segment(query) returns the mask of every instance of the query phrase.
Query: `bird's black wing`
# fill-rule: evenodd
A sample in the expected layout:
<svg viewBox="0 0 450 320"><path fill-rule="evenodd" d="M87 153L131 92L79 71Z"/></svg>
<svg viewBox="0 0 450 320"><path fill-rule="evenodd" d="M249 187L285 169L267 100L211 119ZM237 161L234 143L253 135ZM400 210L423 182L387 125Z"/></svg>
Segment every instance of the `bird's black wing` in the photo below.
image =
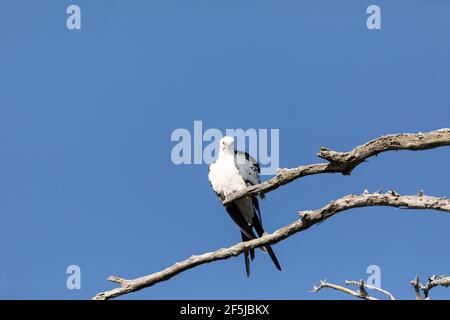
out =
<svg viewBox="0 0 450 320"><path fill-rule="evenodd" d="M252 229L252 226L248 224L243 215L236 204L232 203L225 207L227 212L240 229L250 240L253 239L257 238Z"/></svg>
<svg viewBox="0 0 450 320"><path fill-rule="evenodd" d="M253 226L260 237L264 234L264 229L262 225L262 221L258 199L254 195L251 199L254 213L251 226L247 223L235 204L234 208L230 206L227 210L230 215L240 228L243 234L243 238L245 236L250 240L256 238L252 230ZM252 185L260 184L260 167L256 160L247 153L239 151L235 151L235 165L247 186ZM267 252L278 270L282 270L277 258L273 250L269 244L261 249ZM246 264L246 268L249 267L248 253L247 252L245 258ZM249 237L250 234L253 237ZM249 268L248 273L249 275Z"/></svg>

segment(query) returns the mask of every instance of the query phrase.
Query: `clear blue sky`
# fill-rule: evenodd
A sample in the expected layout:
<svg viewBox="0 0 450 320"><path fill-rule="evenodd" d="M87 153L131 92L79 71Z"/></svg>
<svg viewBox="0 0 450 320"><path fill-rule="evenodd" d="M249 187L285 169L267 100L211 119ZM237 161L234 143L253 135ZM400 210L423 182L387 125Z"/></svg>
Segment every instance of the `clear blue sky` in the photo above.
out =
<svg viewBox="0 0 450 320"><path fill-rule="evenodd" d="M130 278L155 272L189 256L229 246L240 240L239 233L210 188L207 178L207 165L174 165L170 159L172 130L180 127L192 130L194 120L202 120L205 128L278 128L280 132L280 167L319 162L315 155L321 145L344 151L385 133L426 131L450 126L450 3L446 1L214 1L31 1L1 0L0 5L0 218L0 298L33 298L84 299L115 286L104 279L110 274ZM204 265L125 298L148 299L282 298L293 299L348 298L336 292L307 293L322 278L339 283L347 279L367 278L367 265L380 265L383 286L402 298L415 297L409 282L416 274L449 273L450 255L445 253L450 239L450 215L428 211L405 211L388 208L366 208L344 213L274 246L284 271L277 272L266 255L258 251L250 279L245 276L243 257ZM348 193L393 189L404 194L414 194L422 188L428 195L449 196L449 147L423 152L396 152L384 154L357 168L351 176L325 175L304 178L269 194L261 205L265 226L269 232L295 220L297 210L314 209ZM382 31L369 31L366 27L366 6L374 3L382 7ZM66 27L66 7L71 4L81 5L83 29L70 31ZM67 265L79 264L82 274L82 290L66 290ZM433 298L450 297L450 290L435 289Z"/></svg>

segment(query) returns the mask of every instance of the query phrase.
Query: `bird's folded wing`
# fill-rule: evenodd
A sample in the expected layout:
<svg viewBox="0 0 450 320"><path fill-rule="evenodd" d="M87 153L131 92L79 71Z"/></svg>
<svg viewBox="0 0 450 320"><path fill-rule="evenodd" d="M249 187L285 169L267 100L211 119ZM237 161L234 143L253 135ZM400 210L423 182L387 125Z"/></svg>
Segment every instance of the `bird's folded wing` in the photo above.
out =
<svg viewBox="0 0 450 320"><path fill-rule="evenodd" d="M244 180L247 185L255 185L260 183L260 167L256 160L247 153L240 151L235 151L235 165L239 172L239 173Z"/></svg>
<svg viewBox="0 0 450 320"><path fill-rule="evenodd" d="M235 223L236 223L243 233L250 239L255 239L256 237L252 229L252 226L249 225L245 219L243 214L235 203L233 203L227 206L226 205L226 210Z"/></svg>

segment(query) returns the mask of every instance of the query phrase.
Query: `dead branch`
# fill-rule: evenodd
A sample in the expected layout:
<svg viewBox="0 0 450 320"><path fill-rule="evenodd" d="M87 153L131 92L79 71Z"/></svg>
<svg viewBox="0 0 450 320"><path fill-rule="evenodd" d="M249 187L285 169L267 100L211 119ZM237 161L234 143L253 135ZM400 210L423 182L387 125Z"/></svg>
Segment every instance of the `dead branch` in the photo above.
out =
<svg viewBox="0 0 450 320"><path fill-rule="evenodd" d="M360 195L349 195L334 201L319 209L312 211L304 211L298 212L301 218L286 226L270 234L266 234L260 238L236 244L228 248L223 248L216 251L207 253L200 255L194 255L159 272L131 280L127 280L120 277L109 277L108 280L120 284L119 288L97 294L93 299L100 300L113 298L130 292L137 291L163 281L165 281L180 273L200 265L218 260L224 260L238 255L250 249L263 246L269 244L274 244L289 237L294 234L305 230L318 223L324 221L337 213L347 210L355 208L377 206L386 206L397 207L407 209L430 209L450 213L450 201L446 198L442 198L427 196L422 193L416 195L402 196L393 191L390 191L384 194L378 193L364 193Z"/></svg>
<svg viewBox="0 0 450 320"><path fill-rule="evenodd" d="M335 290L340 291L358 298L365 300L379 300L372 296L367 293L366 288L372 290L380 292L386 295L391 300L396 300L391 293L381 288L366 284L363 280L357 281L345 281L345 285L354 285L358 286L359 290L355 291L345 287L331 283L330 283L325 280L321 280L319 286L314 286L311 292L315 293L319 291L323 288L330 288Z"/></svg>
<svg viewBox="0 0 450 320"><path fill-rule="evenodd" d="M413 287L415 291L416 295L416 300L423 300L422 297L421 293L421 289L420 285L419 276L417 275L411 282L411 284Z"/></svg>
<svg viewBox="0 0 450 320"><path fill-rule="evenodd" d="M365 289L368 289L380 292L387 296L389 300L395 300L394 296L388 291L378 287L366 284L363 280L357 281L345 281L345 285L354 285L359 287L359 291L354 291L342 286L327 282L326 280L321 280L319 286L313 286L313 290L309 291L315 293L319 291L324 288L330 288L335 290L340 291L358 298L368 300L378 300L378 299L369 295ZM444 275L438 276L434 275L428 278L426 284L424 285L420 283L419 277L418 275L410 282L414 289L416 294L416 300L429 300L429 291L433 288L438 286L449 287L450 285L450 277Z"/></svg>
<svg viewBox="0 0 450 320"><path fill-rule="evenodd" d="M341 173L349 176L354 168L371 157L383 152L398 150L425 150L445 146L450 146L450 127L438 130L432 131L426 133L406 134L397 134L382 136L367 143L357 147L348 152L338 152L322 147L317 155L321 158L329 161L329 163L324 163L305 165L290 169L279 169L275 177L256 185L248 187L244 190L234 194L223 202L224 206L238 199L248 196L264 194L276 189L297 179L306 176L324 173Z"/></svg>
<svg viewBox="0 0 450 320"><path fill-rule="evenodd" d="M359 281L345 281L346 285L356 285L360 287L361 289L361 285L364 289L364 287L374 291L377 291L385 295L386 295L389 300L395 300L394 296L388 291L384 289L371 285L364 283L363 279L358 282Z"/></svg>
<svg viewBox="0 0 450 320"><path fill-rule="evenodd" d="M443 275L439 276L433 275L427 279L427 283L424 285L420 283L419 277L418 275L411 281L411 285L414 287L416 294L416 299L419 300L429 300L429 291L435 287L440 286L446 287L450 286L450 277L448 276ZM423 292L423 297L422 295Z"/></svg>

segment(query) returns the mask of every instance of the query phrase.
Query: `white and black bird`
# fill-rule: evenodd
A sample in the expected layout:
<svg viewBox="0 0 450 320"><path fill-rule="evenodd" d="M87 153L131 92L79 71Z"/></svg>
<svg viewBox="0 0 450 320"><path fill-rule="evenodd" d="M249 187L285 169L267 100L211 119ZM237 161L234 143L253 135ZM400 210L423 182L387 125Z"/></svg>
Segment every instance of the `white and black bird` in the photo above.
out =
<svg viewBox="0 0 450 320"><path fill-rule="evenodd" d="M213 190L222 201L234 193L244 189L250 185L255 185L260 183L260 169L259 165L255 159L245 152L235 150L234 145L234 138L226 136L219 141L219 152L217 160L209 166L209 170L208 177ZM257 197L244 197L224 207L233 220L239 226L241 233L242 241L248 241L257 238L253 230L253 227L260 238L265 232L263 228L259 204ZM250 259L254 260L254 249L244 253L247 276L250 276ZM267 245L261 248L261 249L269 254L277 269L281 270L280 265L271 247Z"/></svg>

